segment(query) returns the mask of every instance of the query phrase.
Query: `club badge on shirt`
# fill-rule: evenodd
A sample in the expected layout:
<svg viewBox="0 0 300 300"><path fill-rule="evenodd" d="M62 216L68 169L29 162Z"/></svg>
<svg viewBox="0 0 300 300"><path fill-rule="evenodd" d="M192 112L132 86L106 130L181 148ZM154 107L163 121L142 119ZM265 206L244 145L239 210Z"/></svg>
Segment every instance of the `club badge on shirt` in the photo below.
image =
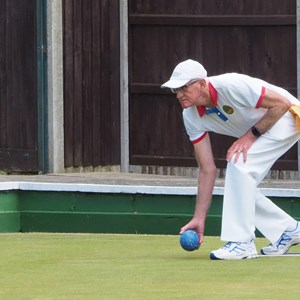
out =
<svg viewBox="0 0 300 300"><path fill-rule="evenodd" d="M227 114L233 114L234 112L234 110L231 106L227 105L223 105L222 110L223 108L223 111Z"/></svg>

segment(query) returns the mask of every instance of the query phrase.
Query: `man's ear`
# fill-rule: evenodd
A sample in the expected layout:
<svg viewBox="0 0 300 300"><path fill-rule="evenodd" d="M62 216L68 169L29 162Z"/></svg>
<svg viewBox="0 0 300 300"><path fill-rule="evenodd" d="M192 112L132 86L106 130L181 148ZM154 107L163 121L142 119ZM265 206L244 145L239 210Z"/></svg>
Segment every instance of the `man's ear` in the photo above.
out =
<svg viewBox="0 0 300 300"><path fill-rule="evenodd" d="M200 79L199 81L201 88L205 88L207 85L207 83L205 79Z"/></svg>

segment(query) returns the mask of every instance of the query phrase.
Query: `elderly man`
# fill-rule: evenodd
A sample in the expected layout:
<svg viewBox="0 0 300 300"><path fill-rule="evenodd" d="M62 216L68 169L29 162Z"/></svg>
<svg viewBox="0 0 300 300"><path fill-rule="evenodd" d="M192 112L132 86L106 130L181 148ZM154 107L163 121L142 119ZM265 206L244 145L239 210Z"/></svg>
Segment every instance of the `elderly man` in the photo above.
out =
<svg viewBox="0 0 300 300"><path fill-rule="evenodd" d="M256 228L270 241L270 245L261 249L261 253L265 255L280 255L286 253L290 247L300 243L300 223L277 206L260 192L258 186L276 160L280 157L300 139L300 133L296 123L300 102L285 90L259 79L236 73L229 73L217 76L207 77L207 72L200 63L190 59L177 64L170 78L162 87L171 89L179 101L183 109L184 124L189 137L194 146L195 154L199 167L198 186L198 192L194 215L191 221L182 228L180 234L189 229L196 230L199 236L199 242L203 241L206 216L211 202L212 193L216 177L216 170L208 132L213 132L238 138L228 150L226 159L228 160L225 182L222 221L221 240L228 242L221 248L211 252L210 259L240 259L257 257L257 251L254 242Z"/></svg>

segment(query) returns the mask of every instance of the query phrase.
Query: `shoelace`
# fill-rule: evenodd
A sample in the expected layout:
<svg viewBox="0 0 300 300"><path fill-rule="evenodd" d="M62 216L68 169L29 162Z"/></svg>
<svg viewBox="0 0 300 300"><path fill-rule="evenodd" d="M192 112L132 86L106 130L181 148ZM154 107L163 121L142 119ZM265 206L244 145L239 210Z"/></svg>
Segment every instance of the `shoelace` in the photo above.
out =
<svg viewBox="0 0 300 300"><path fill-rule="evenodd" d="M283 233L279 240L274 244L270 243L268 247L273 247L277 249L279 249L280 246L286 246L286 244L293 238L287 235L288 234Z"/></svg>
<svg viewBox="0 0 300 300"><path fill-rule="evenodd" d="M241 247L238 247L243 243L239 242L228 242L222 247L225 251L226 250L230 252L235 252L240 253L242 250L242 252L246 250L245 249Z"/></svg>
<svg viewBox="0 0 300 300"><path fill-rule="evenodd" d="M229 249L233 243L234 242L228 242L221 248L225 249Z"/></svg>
<svg viewBox="0 0 300 300"><path fill-rule="evenodd" d="M287 243L291 240L293 240L291 239L293 238L288 235L284 233L282 235L276 244L275 247L278 248L281 246L286 246Z"/></svg>

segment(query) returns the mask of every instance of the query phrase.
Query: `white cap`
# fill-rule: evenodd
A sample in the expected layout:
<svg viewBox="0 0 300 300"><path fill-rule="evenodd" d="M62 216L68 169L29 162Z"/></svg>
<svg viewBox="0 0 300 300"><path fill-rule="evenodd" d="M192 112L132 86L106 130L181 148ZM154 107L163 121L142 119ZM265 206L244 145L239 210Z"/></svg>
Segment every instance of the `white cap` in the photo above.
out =
<svg viewBox="0 0 300 300"><path fill-rule="evenodd" d="M198 62L190 59L187 60L182 62L177 65L174 70L170 78L170 80L165 83L160 87L165 88L179 88L185 85L192 80L197 79L203 79L207 77L207 72L203 66Z"/></svg>

